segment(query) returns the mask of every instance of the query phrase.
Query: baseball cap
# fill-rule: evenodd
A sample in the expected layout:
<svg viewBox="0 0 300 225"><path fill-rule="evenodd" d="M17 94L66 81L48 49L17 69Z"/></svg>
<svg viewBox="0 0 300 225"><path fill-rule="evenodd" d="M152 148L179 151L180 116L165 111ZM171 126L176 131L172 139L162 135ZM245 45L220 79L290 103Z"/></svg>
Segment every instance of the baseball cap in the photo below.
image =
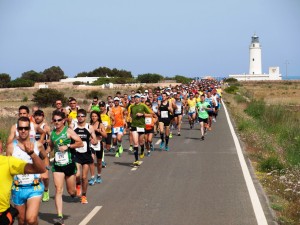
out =
<svg viewBox="0 0 300 225"><path fill-rule="evenodd" d="M141 95L140 94L136 94L135 93L134 98L138 97L136 98L141 98Z"/></svg>
<svg viewBox="0 0 300 225"><path fill-rule="evenodd" d="M120 98L116 97L115 96L114 101L120 101Z"/></svg>
<svg viewBox="0 0 300 225"><path fill-rule="evenodd" d="M44 112L42 110L38 110L34 112L34 116L44 116Z"/></svg>
<svg viewBox="0 0 300 225"><path fill-rule="evenodd" d="M148 90L145 90L146 93L148 93Z"/></svg>
<svg viewBox="0 0 300 225"><path fill-rule="evenodd" d="M106 105L107 104L103 101L99 102L99 104L100 107L105 107Z"/></svg>

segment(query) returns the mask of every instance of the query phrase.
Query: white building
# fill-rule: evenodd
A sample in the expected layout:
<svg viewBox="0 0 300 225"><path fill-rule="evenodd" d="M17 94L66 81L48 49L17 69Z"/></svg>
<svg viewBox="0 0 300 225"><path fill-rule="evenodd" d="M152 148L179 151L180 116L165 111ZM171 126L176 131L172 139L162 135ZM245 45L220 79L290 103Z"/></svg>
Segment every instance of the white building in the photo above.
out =
<svg viewBox="0 0 300 225"><path fill-rule="evenodd" d="M252 40L250 45L249 48L249 74L243 73L245 74L241 74L229 75L230 78L234 78L240 81L249 81L268 80L282 80L282 77L279 70L279 67L269 67L269 73L267 74L263 74L262 71L262 63L261 50L261 46L259 42L259 37L254 34L254 36L252 36Z"/></svg>
<svg viewBox="0 0 300 225"><path fill-rule="evenodd" d="M76 81L90 84L97 80L100 77L78 77L76 78L71 78L61 79L60 82L67 83L71 83L76 82Z"/></svg>

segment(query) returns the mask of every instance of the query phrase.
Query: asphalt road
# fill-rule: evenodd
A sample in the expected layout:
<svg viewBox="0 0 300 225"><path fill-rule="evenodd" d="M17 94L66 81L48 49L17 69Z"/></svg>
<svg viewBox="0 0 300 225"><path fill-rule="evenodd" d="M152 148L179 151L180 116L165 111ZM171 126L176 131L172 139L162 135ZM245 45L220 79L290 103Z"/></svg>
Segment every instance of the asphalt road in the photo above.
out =
<svg viewBox="0 0 300 225"><path fill-rule="evenodd" d="M106 154L107 168L102 170L103 183L89 186L87 196L89 203L83 206L79 201L73 202L66 192L64 198L64 212L65 224L96 225L127 225L132 224L143 225L233 225L276 224L267 205L267 201L246 159L246 172L250 172L250 183L254 184L255 197L247 184L234 141L223 109L222 107L217 123L213 123L213 130L207 133L204 142L200 138L200 132L198 123L194 129L190 130L185 117L181 137L175 136L170 140L170 152L159 151L157 143L155 150L150 157L145 157L141 166L137 168L132 167L134 156L125 150L121 158L116 158L111 154ZM56 217L55 205L53 200L54 192L53 183L51 179L50 198L49 202L41 204L39 219L40 224L53 224L52 220ZM124 142L124 149L128 148L127 135ZM158 142L158 137L154 139L154 143ZM256 197L259 201L255 202Z"/></svg>

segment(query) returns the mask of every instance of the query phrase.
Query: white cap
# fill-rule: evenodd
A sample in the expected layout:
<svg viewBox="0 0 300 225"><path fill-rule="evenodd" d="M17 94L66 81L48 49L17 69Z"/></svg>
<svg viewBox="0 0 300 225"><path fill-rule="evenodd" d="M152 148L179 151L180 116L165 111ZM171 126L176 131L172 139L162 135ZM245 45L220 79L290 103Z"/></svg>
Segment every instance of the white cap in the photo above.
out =
<svg viewBox="0 0 300 225"><path fill-rule="evenodd" d="M120 101L120 98L116 97L115 96L114 101Z"/></svg>
<svg viewBox="0 0 300 225"><path fill-rule="evenodd" d="M145 90L145 92L148 92L148 90Z"/></svg>
<svg viewBox="0 0 300 225"><path fill-rule="evenodd" d="M170 92L166 92L167 96L170 96Z"/></svg>
<svg viewBox="0 0 300 225"><path fill-rule="evenodd" d="M141 95L141 98L146 98L146 96L145 95Z"/></svg>

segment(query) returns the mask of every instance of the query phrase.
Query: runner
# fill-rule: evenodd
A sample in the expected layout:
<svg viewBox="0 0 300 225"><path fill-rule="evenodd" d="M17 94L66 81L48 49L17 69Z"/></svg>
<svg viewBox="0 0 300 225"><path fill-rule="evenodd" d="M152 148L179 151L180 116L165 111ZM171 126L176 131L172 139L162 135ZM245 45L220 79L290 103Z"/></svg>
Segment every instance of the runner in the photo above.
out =
<svg viewBox="0 0 300 225"><path fill-rule="evenodd" d="M97 159L97 171L98 173L96 178L94 177L95 171L94 173L95 168L93 162L90 166L91 172L91 178L89 181L89 185L93 185L96 183L102 183L101 173L102 169L102 161L104 154L103 145L101 145L101 142L102 138L106 138L107 136L104 125L102 123L100 113L95 111L92 111L90 115L91 121L90 119L90 124L93 128L94 129L97 141L97 144L93 145L91 142L91 149L93 153L93 150L95 154ZM94 162L94 158L93 156L93 161Z"/></svg>
<svg viewBox="0 0 300 225"><path fill-rule="evenodd" d="M56 190L55 197L55 202L58 218L53 220L55 225L64 225L63 212L63 207L62 196L63 192L64 180L65 180L68 193L70 194L73 199L76 195L76 177L75 175L77 171L76 166L74 159L75 153L73 148L79 148L84 146L82 141L78 135L71 129L63 125L65 124L66 116L63 112L55 111L52 116L52 119L55 127L53 131L51 132L50 141L47 151L54 150L54 160L52 168L54 182ZM72 139L74 143L70 144Z"/></svg>
<svg viewBox="0 0 300 225"><path fill-rule="evenodd" d="M196 117L196 99L194 97L193 93L190 93L189 95L189 99L187 101L187 106L188 116L190 127L191 130L193 128Z"/></svg>
<svg viewBox="0 0 300 225"><path fill-rule="evenodd" d="M50 128L46 122L45 121L44 116L44 112L41 110L36 110L34 114L34 119L36 123L40 128L44 130L45 134L45 138L44 143L42 143L44 148L44 152L47 149L48 145L48 141L50 134ZM43 174L41 175L41 179L44 185L44 191L42 199L43 202L45 202L49 201L49 170L48 170ZM44 160L47 167L49 167L50 163L49 154L47 154L45 160ZM40 136L42 135L38 132L37 131L35 138L36 141L40 141Z"/></svg>
<svg viewBox="0 0 300 225"><path fill-rule="evenodd" d="M74 127L74 125L77 121L77 112L80 108L77 104L77 102L75 98L71 97L69 99L69 106L66 107L66 113L68 118L68 122L69 126L71 124L73 124Z"/></svg>
<svg viewBox="0 0 300 225"><path fill-rule="evenodd" d="M141 103L140 100L140 94L135 94L134 98L136 102L132 105L130 110L132 121L130 131L131 129L134 146L134 152L135 160L133 164L133 165L138 166L142 163L139 161L138 152L138 147L140 144L141 150L141 158L145 157L144 156L144 146L145 138L144 140L145 128L145 116L149 116L151 115L151 111L150 110L146 105Z"/></svg>
<svg viewBox="0 0 300 225"><path fill-rule="evenodd" d="M178 91L177 94L175 96L175 101L176 99L175 103L177 107L174 111L174 118L177 128L177 135L180 136L181 136L181 127L183 111L184 105L181 99L181 95Z"/></svg>
<svg viewBox="0 0 300 225"><path fill-rule="evenodd" d="M91 111L95 111L100 112L100 109L98 104L99 100L97 96L94 96L92 102L89 106L87 112L90 113Z"/></svg>
<svg viewBox="0 0 300 225"><path fill-rule="evenodd" d="M40 179L40 174L25 174L23 175L18 175L14 176L14 181L12 187L12 201L15 207L19 211L18 220L18 225L31 224L38 224L38 215L42 194L43 194L44 186ZM17 128L19 135L15 142L10 144L7 149L6 156L13 156L17 158L21 159L28 163L33 163L33 157L37 157L40 156L43 160L47 157L44 149L42 144L34 140L30 140L30 119L27 117L19 117L17 124Z"/></svg>
<svg viewBox="0 0 300 225"><path fill-rule="evenodd" d="M107 151L110 151L111 147L112 139L112 126L110 113L111 112L107 111L106 105L104 101L103 101L99 103L100 109L100 113L101 120L104 126L107 136L108 137L103 137L102 140L101 144L102 148L104 148L104 144Z"/></svg>
<svg viewBox="0 0 300 225"><path fill-rule="evenodd" d="M66 114L67 114L66 110L63 108L63 104L61 99L58 99L57 101L56 99L55 106L56 107L54 111L58 111L63 112Z"/></svg>
<svg viewBox="0 0 300 225"><path fill-rule="evenodd" d="M153 99L151 103L152 105L152 110L158 117L158 106L160 103L159 99L158 101L158 96L157 94L153 94ZM159 121L157 119L156 122L154 126L154 135L156 136L158 132Z"/></svg>
<svg viewBox="0 0 300 225"><path fill-rule="evenodd" d="M146 114L145 119L145 139L146 143L145 143L147 151L147 156L149 156L151 155L151 151L154 151L154 147L152 142L154 130L154 127L158 117L157 116L151 109L152 107L152 105L149 99L148 101L147 99L146 103L146 107L147 105L149 109L151 113L152 114Z"/></svg>
<svg viewBox="0 0 300 225"><path fill-rule="evenodd" d="M205 95L201 95L201 101L197 103L196 108L197 106L198 112L198 119L200 123L201 139L204 140L204 135L206 132L206 126L208 122L208 116L209 118L208 110L210 110L209 105L209 103L205 101Z"/></svg>
<svg viewBox="0 0 300 225"><path fill-rule="evenodd" d="M86 195L88 186L88 173L90 165L94 163L90 146L90 144L97 145L97 139L93 127L86 123L86 118L87 112L83 109L79 109L77 112L77 118L78 122L73 126L69 127L74 130L76 134L80 137L83 143L83 147L75 148L75 160L77 168L76 179L76 186L77 196L81 196L81 203L86 204L88 203Z"/></svg>
<svg viewBox="0 0 300 225"><path fill-rule="evenodd" d="M162 95L162 100L160 104L158 109L159 127L161 139L160 148L161 149L165 148L166 151L169 151L169 138L171 117L171 112L173 112L173 109L177 109L177 106L174 104L172 104L168 101L166 92L165 94L164 92Z"/></svg>
<svg viewBox="0 0 300 225"><path fill-rule="evenodd" d="M126 116L126 109L122 107L119 104L120 102L120 98L116 97L114 99L114 107L112 107L111 112L111 117L113 126L112 133L113 134L112 136L114 141L114 145L118 145L116 146L118 147L116 152L115 157L120 157L123 152L122 139L124 130L124 126L126 126L125 119L124 119Z"/></svg>

